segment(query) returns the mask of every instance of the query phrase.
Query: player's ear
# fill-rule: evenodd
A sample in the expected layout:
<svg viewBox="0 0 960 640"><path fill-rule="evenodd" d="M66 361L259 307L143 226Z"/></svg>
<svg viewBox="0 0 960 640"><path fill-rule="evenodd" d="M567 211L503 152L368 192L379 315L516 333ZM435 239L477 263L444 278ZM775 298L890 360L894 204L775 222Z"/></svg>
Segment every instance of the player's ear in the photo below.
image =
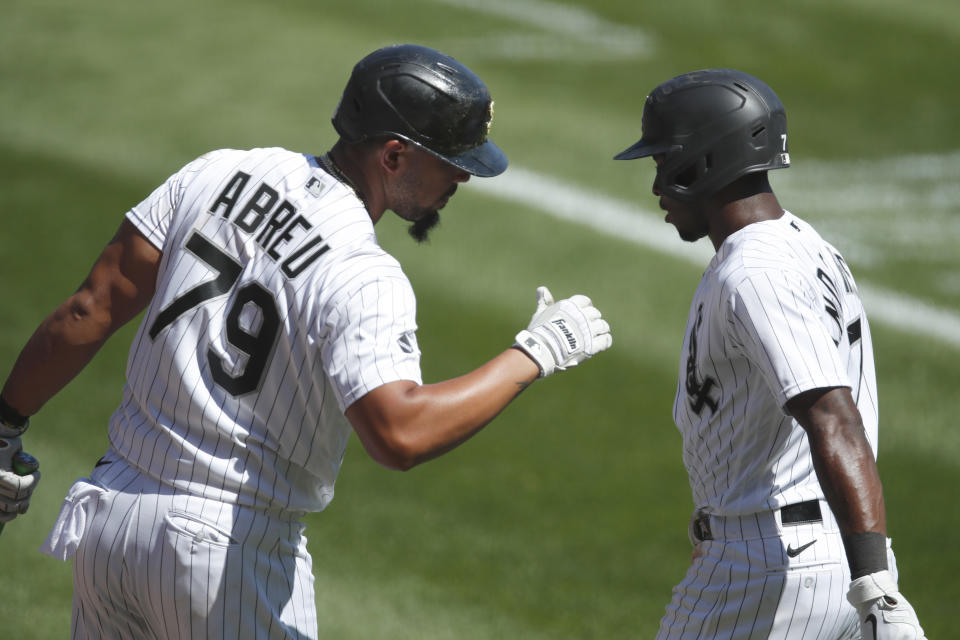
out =
<svg viewBox="0 0 960 640"><path fill-rule="evenodd" d="M408 143L404 140L392 138L387 140L380 149L379 156L379 162L382 168L390 173L395 173L400 170L406 158L409 148Z"/></svg>

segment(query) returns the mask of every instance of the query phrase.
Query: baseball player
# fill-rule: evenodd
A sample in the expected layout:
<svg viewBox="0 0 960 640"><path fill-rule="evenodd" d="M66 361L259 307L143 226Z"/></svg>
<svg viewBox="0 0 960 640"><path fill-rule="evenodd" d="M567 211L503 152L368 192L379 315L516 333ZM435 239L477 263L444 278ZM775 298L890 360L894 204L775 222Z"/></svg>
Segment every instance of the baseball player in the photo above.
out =
<svg viewBox="0 0 960 640"><path fill-rule="evenodd" d="M538 289L535 315L513 345L477 369L453 380L422 384L413 288L396 260L378 245L373 226L388 208L412 223L414 235L423 238L459 185L473 176L494 176L506 170L507 158L488 137L493 105L483 81L458 61L426 47L399 45L375 51L355 65L332 121L340 137L329 153L317 156L275 148L212 151L186 165L129 212L80 289L44 321L22 352L2 391L2 437L20 438L30 417L80 370L115 329L146 309L129 353L122 402L109 421L110 448L90 473L71 487L43 551L60 559L74 558L73 638L215 637L220 638L315 638L318 634L311 560L303 533L302 515L324 509L331 500L351 428L374 459L392 469L408 469L454 448L483 427L534 380L574 366L612 344L608 326L586 296L555 301L545 286ZM1 475L0 488L18 478L14 503L0 503L5 512L25 511L33 476Z"/></svg>
<svg viewBox="0 0 960 640"><path fill-rule="evenodd" d="M695 553L685 579L675 589L658 631L660 640L704 638L875 639L924 638L914 610L898 589L896 563L887 534L883 497L875 460L878 431L877 394L870 328L853 276L841 254L803 220L782 209L769 184L767 171L789 166L785 110L775 93L759 79L733 69L710 69L677 76L656 87L643 105L642 138L615 158L653 157L657 167L653 193L684 241L710 238L716 251L693 297L682 349L674 418L683 440L683 455L695 505L689 530Z"/></svg>

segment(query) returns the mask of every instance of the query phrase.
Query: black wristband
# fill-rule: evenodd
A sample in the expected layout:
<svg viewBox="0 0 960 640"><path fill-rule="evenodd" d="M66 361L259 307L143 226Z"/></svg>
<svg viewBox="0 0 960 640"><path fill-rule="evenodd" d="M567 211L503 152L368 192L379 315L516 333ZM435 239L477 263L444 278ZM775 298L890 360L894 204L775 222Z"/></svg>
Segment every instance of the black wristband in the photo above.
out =
<svg viewBox="0 0 960 640"><path fill-rule="evenodd" d="M851 534L843 537L844 544L852 579L854 580L863 576L888 569L886 541L886 535L878 532L864 532Z"/></svg>
<svg viewBox="0 0 960 640"><path fill-rule="evenodd" d="M17 410L10 406L2 396L0 396L0 421L1 421L15 428L25 429L28 423L28 417L22 415Z"/></svg>

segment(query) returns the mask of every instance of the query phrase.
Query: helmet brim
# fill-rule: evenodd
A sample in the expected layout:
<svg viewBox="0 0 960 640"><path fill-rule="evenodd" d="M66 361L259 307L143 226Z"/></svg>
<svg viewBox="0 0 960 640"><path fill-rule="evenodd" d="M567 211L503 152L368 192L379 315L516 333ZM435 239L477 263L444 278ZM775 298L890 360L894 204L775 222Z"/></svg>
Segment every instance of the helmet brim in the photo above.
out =
<svg viewBox="0 0 960 640"><path fill-rule="evenodd" d="M496 176L504 172L508 165L508 159L501 149L490 140L459 155L446 155L431 151L435 155L452 165L474 176L481 177L491 177Z"/></svg>
<svg viewBox="0 0 960 640"><path fill-rule="evenodd" d="M653 144L641 139L628 148L614 156L614 160L627 160L653 156L657 154L666 153L674 149L676 145L667 143Z"/></svg>

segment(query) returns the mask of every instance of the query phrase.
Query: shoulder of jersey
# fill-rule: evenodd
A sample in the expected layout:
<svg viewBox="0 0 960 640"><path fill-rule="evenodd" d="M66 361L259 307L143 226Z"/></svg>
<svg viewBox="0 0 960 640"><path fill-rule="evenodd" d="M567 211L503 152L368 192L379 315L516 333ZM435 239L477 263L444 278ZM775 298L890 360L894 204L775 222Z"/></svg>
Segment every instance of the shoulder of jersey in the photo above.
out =
<svg viewBox="0 0 960 640"><path fill-rule="evenodd" d="M292 162L302 161L306 164L308 158L304 154L280 147L256 147L258 148L244 149L224 148L208 151L194 160L195 163L208 164L221 161L228 161L233 164L242 165L251 164L256 167L268 168L284 162Z"/></svg>
<svg viewBox="0 0 960 640"><path fill-rule="evenodd" d="M721 248L721 257L717 271L720 280L733 284L731 280L739 281L749 275L768 270L788 271L796 267L799 246L807 240L803 237L808 227L789 213L780 219L752 224L731 235Z"/></svg>
<svg viewBox="0 0 960 640"><path fill-rule="evenodd" d="M244 170L267 182L276 188L282 188L287 199L292 199L305 215L319 207L333 207L333 211L355 209L360 215L356 221L359 226L365 227L363 234L373 234L372 223L363 205L352 190L318 166L309 155L279 147L263 147L243 150L225 148L209 152L197 159L206 163L225 161L232 167Z"/></svg>

